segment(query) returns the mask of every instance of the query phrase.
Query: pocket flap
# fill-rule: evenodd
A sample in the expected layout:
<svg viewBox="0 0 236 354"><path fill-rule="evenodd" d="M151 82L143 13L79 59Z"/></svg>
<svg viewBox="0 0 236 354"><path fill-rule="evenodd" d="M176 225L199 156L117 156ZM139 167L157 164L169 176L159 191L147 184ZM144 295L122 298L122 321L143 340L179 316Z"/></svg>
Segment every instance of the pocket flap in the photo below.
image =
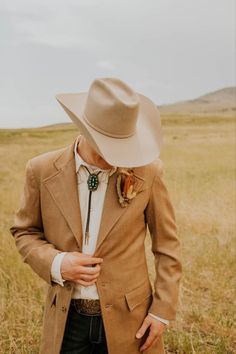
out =
<svg viewBox="0 0 236 354"><path fill-rule="evenodd" d="M125 297L130 311L131 311L137 306L140 304L146 299L152 295L152 289L150 284L148 284L148 287L145 283L144 285L138 287L132 290L125 294Z"/></svg>

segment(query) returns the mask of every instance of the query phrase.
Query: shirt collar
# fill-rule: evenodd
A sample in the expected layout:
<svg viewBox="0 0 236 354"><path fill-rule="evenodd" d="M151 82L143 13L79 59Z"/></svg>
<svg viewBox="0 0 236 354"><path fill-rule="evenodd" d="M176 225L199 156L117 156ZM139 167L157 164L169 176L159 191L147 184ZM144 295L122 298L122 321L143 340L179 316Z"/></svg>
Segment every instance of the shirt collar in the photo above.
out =
<svg viewBox="0 0 236 354"><path fill-rule="evenodd" d="M118 167L114 166L110 169L102 169L96 166L91 165L84 161L80 155L79 154L77 150L77 146L78 142L80 136L77 137L74 147L74 152L76 167L76 172L78 172L81 165L83 165L87 166L90 170L92 169L95 173L99 171L101 171L104 173L109 175L110 176L114 173L116 172L117 168Z"/></svg>

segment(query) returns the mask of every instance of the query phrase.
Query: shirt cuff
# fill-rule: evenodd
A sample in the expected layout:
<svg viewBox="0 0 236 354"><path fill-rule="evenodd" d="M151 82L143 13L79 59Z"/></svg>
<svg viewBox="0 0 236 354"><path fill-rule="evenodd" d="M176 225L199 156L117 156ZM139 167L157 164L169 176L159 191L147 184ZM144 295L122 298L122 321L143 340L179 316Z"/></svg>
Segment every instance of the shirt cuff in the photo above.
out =
<svg viewBox="0 0 236 354"><path fill-rule="evenodd" d="M65 280L62 278L60 269L61 267L62 260L64 256L67 252L61 252L55 256L52 263L51 269L51 273L52 281L53 281L61 285L61 286L65 286L64 285Z"/></svg>
<svg viewBox="0 0 236 354"><path fill-rule="evenodd" d="M169 320L163 319L149 312L148 314L152 317L158 320L167 325L169 324Z"/></svg>

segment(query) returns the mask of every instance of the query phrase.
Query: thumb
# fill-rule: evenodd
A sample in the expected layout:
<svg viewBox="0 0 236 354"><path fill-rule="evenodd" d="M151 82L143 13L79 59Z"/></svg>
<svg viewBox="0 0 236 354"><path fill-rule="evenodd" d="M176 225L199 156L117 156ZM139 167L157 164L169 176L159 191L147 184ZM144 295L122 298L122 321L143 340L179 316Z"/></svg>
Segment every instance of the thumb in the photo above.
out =
<svg viewBox="0 0 236 354"><path fill-rule="evenodd" d="M136 334L136 338L141 338L143 336L150 324L148 318L146 317L143 322L141 327L139 329Z"/></svg>

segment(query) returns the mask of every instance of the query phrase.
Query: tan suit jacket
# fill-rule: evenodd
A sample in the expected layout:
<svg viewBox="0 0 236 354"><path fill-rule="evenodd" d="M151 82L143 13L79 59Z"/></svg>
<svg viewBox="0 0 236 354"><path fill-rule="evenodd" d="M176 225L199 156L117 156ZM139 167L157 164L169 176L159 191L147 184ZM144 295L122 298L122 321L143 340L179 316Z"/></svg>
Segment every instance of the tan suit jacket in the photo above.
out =
<svg viewBox="0 0 236 354"><path fill-rule="evenodd" d="M135 335L148 311L160 317L171 320L175 319L177 307L179 286L181 276L180 245L178 238L174 211L163 178L162 160L158 159L149 165L135 168L137 195L125 209L120 206L116 190L116 182L117 172L110 177L106 193L95 256L103 258L101 273L97 281L97 286L102 308L102 313L107 340L109 354L139 354L139 348L144 339L136 339ZM76 182L75 161L73 151L75 141L67 147L37 156L27 162L24 186L19 207L15 215L14 223L10 230L15 239L16 246L23 259L47 284L47 293L44 311L42 336L40 354L59 354L61 346L74 282L66 281L64 288L52 281L50 273L52 260L59 251L81 251L82 241L82 231L80 209ZM144 243L148 225L152 241L152 249L155 259L156 276L153 293L149 278ZM155 347L146 352L152 354L165 353L162 336Z"/></svg>

